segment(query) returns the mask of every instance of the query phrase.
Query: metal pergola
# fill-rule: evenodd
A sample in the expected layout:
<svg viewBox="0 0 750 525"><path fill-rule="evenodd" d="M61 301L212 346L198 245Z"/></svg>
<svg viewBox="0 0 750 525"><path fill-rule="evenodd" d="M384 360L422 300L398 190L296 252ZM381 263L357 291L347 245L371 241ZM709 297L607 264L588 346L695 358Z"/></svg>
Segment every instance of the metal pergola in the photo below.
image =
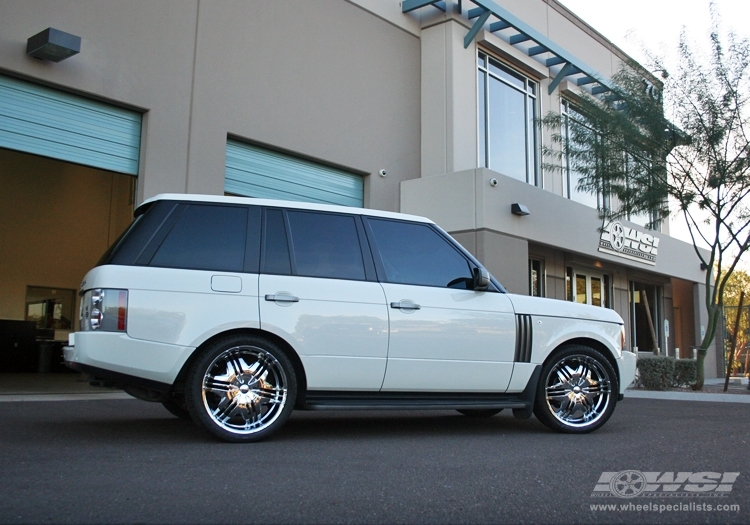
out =
<svg viewBox="0 0 750 525"><path fill-rule="evenodd" d="M476 7L467 10L467 19L475 21L464 39L464 48L468 47L480 31L486 27L489 31L550 69L552 79L547 91L551 94L566 77L571 82L594 95L612 96L617 99L617 91L615 85L611 80L600 75L592 68L491 0L470 0ZM446 12L446 3L442 0L402 0L402 12L406 13L430 6Z"/></svg>

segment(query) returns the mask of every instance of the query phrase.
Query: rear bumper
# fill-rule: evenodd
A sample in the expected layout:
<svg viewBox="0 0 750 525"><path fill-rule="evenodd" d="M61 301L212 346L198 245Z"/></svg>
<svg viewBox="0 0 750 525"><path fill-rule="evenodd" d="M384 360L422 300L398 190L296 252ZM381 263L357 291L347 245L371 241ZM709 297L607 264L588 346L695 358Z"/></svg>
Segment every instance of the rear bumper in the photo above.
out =
<svg viewBox="0 0 750 525"><path fill-rule="evenodd" d="M133 376L123 374L76 363L65 362L69 368L89 375L89 383L93 386L116 388L138 387L145 390L159 392L168 392L173 391L173 385L158 382Z"/></svg>
<svg viewBox="0 0 750 525"><path fill-rule="evenodd" d="M64 362L73 369L84 371L95 369L99 371L98 376L104 373L117 374L122 377L130 377L167 385L173 384L186 361L195 349L191 347L185 347L134 339L124 333L108 332L76 332L69 337L69 345L63 349Z"/></svg>

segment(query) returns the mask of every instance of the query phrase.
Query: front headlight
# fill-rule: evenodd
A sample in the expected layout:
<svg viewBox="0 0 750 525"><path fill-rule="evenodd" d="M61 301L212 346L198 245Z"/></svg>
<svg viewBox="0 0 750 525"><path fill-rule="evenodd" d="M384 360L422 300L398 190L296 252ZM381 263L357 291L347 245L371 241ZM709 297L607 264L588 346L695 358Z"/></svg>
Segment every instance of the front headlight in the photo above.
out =
<svg viewBox="0 0 750 525"><path fill-rule="evenodd" d="M80 317L80 331L102 331L125 332L127 328L127 300L128 294L127 290L109 289L94 289L85 291L81 299Z"/></svg>

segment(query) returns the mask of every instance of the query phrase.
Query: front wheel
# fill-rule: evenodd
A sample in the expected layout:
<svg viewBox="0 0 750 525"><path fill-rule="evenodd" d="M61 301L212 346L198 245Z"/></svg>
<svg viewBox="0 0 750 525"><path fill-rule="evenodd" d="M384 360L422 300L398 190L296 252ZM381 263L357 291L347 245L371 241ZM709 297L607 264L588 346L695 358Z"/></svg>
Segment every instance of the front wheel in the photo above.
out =
<svg viewBox="0 0 750 525"><path fill-rule="evenodd" d="M617 377L611 364L600 352L582 345L570 345L562 348L551 356L543 366L535 400L534 413L541 422L553 430L570 433L588 433L604 425L614 411L618 390Z"/></svg>
<svg viewBox="0 0 750 525"><path fill-rule="evenodd" d="M221 340L208 347L192 366L187 377L185 397L187 407L194 420L215 436L223 440L233 442L254 442L267 437L280 428L293 410L297 389L296 375L290 361L281 349L266 339L254 336L233 336Z"/></svg>

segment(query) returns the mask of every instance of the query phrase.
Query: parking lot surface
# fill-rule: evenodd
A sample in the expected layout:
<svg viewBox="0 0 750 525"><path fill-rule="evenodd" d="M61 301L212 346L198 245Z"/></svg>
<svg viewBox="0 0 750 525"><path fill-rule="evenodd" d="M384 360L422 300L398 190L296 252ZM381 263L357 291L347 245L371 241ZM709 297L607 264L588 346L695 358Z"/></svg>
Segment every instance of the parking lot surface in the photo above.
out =
<svg viewBox="0 0 750 525"><path fill-rule="evenodd" d="M750 454L750 404L691 402L625 398L606 427L587 435L553 434L534 419L519 422L507 411L488 419L469 418L454 412L295 412L284 428L267 442L243 445L218 442L192 423L176 419L159 404L119 399L0 402L0 460L4 486L0 493L0 523L637 523L750 523ZM658 473L740 473L721 496L710 487L702 493L686 491L684 483L666 497L643 493L633 497L600 481L626 471L648 476Z"/></svg>

